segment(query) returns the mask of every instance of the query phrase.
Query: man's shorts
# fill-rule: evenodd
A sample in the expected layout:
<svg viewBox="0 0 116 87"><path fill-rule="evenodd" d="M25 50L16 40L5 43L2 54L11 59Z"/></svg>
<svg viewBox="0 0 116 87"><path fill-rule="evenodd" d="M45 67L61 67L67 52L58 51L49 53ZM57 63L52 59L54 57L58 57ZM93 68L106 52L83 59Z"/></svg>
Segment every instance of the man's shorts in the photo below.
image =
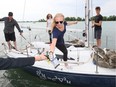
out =
<svg viewBox="0 0 116 87"><path fill-rule="evenodd" d="M94 38L97 39L101 39L102 29L94 29Z"/></svg>
<svg viewBox="0 0 116 87"><path fill-rule="evenodd" d="M5 37L5 40L8 41L16 41L15 32L11 33L4 33Z"/></svg>

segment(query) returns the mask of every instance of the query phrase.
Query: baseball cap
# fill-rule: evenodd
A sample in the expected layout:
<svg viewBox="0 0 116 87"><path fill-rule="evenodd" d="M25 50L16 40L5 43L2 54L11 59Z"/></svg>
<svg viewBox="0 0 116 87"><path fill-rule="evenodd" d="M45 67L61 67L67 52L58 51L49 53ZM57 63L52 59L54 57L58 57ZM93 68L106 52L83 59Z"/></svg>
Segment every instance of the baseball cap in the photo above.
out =
<svg viewBox="0 0 116 87"><path fill-rule="evenodd" d="M8 16L13 16L13 14L14 13L10 12L9 11Z"/></svg>

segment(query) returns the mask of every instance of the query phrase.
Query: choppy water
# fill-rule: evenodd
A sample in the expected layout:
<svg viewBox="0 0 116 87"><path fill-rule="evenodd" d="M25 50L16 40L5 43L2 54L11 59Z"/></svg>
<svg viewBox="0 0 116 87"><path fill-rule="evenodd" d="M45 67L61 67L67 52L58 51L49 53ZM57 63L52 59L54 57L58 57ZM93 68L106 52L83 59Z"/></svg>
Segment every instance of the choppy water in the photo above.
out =
<svg viewBox="0 0 116 87"><path fill-rule="evenodd" d="M69 87L71 86L60 84L59 84L47 81L42 80L37 77L30 74L26 72L21 69L13 69L9 70L1 70L0 73L0 87ZM17 43L18 48L20 49L20 47L25 47L25 43L26 44L31 41L48 41L48 34L45 29L38 29L41 27L45 27L46 25L46 23L20 23L21 26L29 26L33 29L30 31L28 29L24 28L22 28L24 32L23 34L26 39L25 41L19 34L17 30L14 31L16 31ZM116 21L114 22L103 22L102 40L102 48L107 48L105 47L116 50ZM65 37L65 40L68 40L76 38L74 37L82 38L82 33L73 32L68 32L68 34L70 33L71 35L71 36L67 35L66 33ZM0 35L1 35L0 40L0 55L3 56L4 54L3 52L4 48L1 43L5 43L4 36L3 32L1 32ZM84 29L84 22L80 22L76 25L69 26L69 28L82 29ZM95 40L93 41L92 29L90 27L90 44L95 43ZM0 30L3 31L4 23L0 23ZM75 36L72 36L73 34Z"/></svg>

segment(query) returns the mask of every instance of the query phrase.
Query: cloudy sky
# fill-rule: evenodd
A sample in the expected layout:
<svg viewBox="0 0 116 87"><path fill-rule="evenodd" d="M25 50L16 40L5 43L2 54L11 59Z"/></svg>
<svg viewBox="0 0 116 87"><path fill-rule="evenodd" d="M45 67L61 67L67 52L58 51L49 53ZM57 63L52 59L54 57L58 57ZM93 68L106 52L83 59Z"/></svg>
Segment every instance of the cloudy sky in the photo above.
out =
<svg viewBox="0 0 116 87"><path fill-rule="evenodd" d="M69 16L70 17L74 16L75 17L83 17L84 19L85 13L84 15L85 1L87 0L1 0L0 5L0 18L6 16L7 16L8 12L11 11L14 13L14 17L16 20L35 21L41 19L45 19L47 14L49 13L53 14L53 16L57 13L62 13L66 16L65 17ZM91 14L95 15L95 13L94 9L96 6L100 6L102 9L101 13L103 16L116 15L116 0L92 0L92 6L89 6L93 8L92 9Z"/></svg>

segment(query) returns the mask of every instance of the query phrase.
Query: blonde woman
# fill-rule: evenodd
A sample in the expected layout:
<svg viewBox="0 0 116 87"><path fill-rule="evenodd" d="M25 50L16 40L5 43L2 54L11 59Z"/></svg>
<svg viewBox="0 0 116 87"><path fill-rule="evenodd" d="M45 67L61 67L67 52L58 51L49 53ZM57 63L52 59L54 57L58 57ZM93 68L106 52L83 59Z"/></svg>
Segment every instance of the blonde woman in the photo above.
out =
<svg viewBox="0 0 116 87"><path fill-rule="evenodd" d="M51 30L53 35L52 42L50 48L50 54L51 56L54 52L56 46L62 53L63 51L63 60L66 61L67 61L68 57L67 59L68 52L64 42L64 38L63 38L66 31L66 26L68 25L77 24L77 21L69 22L64 21L64 15L60 13L56 14L53 20L52 26ZM68 67L68 65L69 64L65 63L65 66Z"/></svg>
<svg viewBox="0 0 116 87"><path fill-rule="evenodd" d="M51 14L47 14L46 18L47 24L47 29L49 36L50 43L52 43L51 30L50 30L53 19L52 15Z"/></svg>

